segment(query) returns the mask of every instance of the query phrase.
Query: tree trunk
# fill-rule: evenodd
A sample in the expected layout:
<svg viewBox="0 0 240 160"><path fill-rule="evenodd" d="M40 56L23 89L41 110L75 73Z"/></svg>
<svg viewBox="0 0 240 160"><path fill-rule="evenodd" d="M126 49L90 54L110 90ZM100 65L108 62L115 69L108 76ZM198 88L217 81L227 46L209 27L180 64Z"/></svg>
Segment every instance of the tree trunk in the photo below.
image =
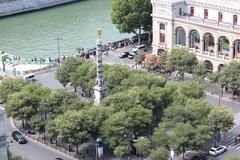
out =
<svg viewBox="0 0 240 160"><path fill-rule="evenodd" d="M78 151L78 143L76 146L76 150L77 156L79 152Z"/></svg>
<svg viewBox="0 0 240 160"><path fill-rule="evenodd" d="M141 27L139 27L138 40L138 45L142 44L141 43Z"/></svg>
<svg viewBox="0 0 240 160"><path fill-rule="evenodd" d="M2 62L3 68L3 72L5 72L5 64L6 63Z"/></svg>
<svg viewBox="0 0 240 160"><path fill-rule="evenodd" d="M56 138L56 146L58 146L58 142Z"/></svg>
<svg viewBox="0 0 240 160"><path fill-rule="evenodd" d="M71 146L69 144L68 147L69 152L71 152Z"/></svg>
<svg viewBox="0 0 240 160"><path fill-rule="evenodd" d="M23 119L22 122L22 127L25 128L25 124Z"/></svg>
<svg viewBox="0 0 240 160"><path fill-rule="evenodd" d="M185 157L185 147L183 147L183 154L182 159L184 160L185 159L184 155Z"/></svg>
<svg viewBox="0 0 240 160"><path fill-rule="evenodd" d="M75 85L74 87L74 91L76 94L77 91L77 87Z"/></svg>

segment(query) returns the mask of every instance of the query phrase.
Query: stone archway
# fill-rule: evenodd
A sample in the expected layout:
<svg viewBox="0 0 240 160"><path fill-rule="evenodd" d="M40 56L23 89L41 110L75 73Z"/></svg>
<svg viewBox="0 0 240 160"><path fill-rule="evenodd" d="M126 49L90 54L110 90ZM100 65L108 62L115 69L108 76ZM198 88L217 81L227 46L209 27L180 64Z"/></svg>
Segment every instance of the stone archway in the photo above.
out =
<svg viewBox="0 0 240 160"><path fill-rule="evenodd" d="M219 66L218 64L218 72L222 72L224 69L224 64L220 64Z"/></svg>
<svg viewBox="0 0 240 160"><path fill-rule="evenodd" d="M198 31L194 29L195 30L191 30L189 33L189 47L191 48L200 49L200 35Z"/></svg>
<svg viewBox="0 0 240 160"><path fill-rule="evenodd" d="M175 40L176 44L179 45L186 46L186 33L183 27L177 27L175 31L176 31Z"/></svg>
<svg viewBox="0 0 240 160"><path fill-rule="evenodd" d="M238 40L234 40L233 45L233 57L231 58L240 58L240 39L236 39Z"/></svg>
<svg viewBox="0 0 240 160"><path fill-rule="evenodd" d="M224 36L220 36L218 39L218 54L228 56L230 56L230 52L229 54L230 48L228 47L230 47L229 43L229 39L228 38Z"/></svg>
<svg viewBox="0 0 240 160"><path fill-rule="evenodd" d="M203 50L207 52L214 53L215 51L215 47L214 36L210 33L205 33L203 36L203 42L204 40L203 46Z"/></svg>
<svg viewBox="0 0 240 160"><path fill-rule="evenodd" d="M204 62L206 70L209 72L213 72L213 65L211 61L207 60L204 61Z"/></svg>

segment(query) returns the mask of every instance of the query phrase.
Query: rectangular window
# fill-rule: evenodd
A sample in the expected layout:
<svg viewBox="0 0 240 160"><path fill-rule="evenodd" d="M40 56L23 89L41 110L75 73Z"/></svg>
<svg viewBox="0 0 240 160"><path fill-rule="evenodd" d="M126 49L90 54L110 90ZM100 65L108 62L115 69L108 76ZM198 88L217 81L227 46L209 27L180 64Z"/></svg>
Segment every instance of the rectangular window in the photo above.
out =
<svg viewBox="0 0 240 160"><path fill-rule="evenodd" d="M237 15L233 15L233 25L237 25L238 23L238 19Z"/></svg>
<svg viewBox="0 0 240 160"><path fill-rule="evenodd" d="M182 16L182 8L179 8L179 16Z"/></svg>
<svg viewBox="0 0 240 160"><path fill-rule="evenodd" d="M222 12L218 12L218 22L222 22L223 16Z"/></svg>
<svg viewBox="0 0 240 160"><path fill-rule="evenodd" d="M204 19L208 19L208 10L206 9L204 9Z"/></svg>
<svg viewBox="0 0 240 160"><path fill-rule="evenodd" d="M164 33L160 33L160 43L165 43L165 34Z"/></svg>
<svg viewBox="0 0 240 160"><path fill-rule="evenodd" d="M194 16L194 7L190 7L190 16Z"/></svg>
<svg viewBox="0 0 240 160"><path fill-rule="evenodd" d="M165 30L165 24L164 23L160 23L160 30Z"/></svg>

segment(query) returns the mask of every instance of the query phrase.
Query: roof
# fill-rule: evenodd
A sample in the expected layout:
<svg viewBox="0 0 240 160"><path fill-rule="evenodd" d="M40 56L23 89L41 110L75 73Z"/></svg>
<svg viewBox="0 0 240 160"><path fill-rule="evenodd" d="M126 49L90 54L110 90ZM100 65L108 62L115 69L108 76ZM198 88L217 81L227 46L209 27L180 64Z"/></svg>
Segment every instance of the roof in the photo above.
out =
<svg viewBox="0 0 240 160"><path fill-rule="evenodd" d="M187 3L194 3L206 5L210 5L212 6L224 8L229 9L240 10L240 0L186 0Z"/></svg>
<svg viewBox="0 0 240 160"><path fill-rule="evenodd" d="M202 5L211 8L219 8L231 10L236 11L240 11L240 0L152 0L152 2L163 4L173 5L181 3L191 4Z"/></svg>

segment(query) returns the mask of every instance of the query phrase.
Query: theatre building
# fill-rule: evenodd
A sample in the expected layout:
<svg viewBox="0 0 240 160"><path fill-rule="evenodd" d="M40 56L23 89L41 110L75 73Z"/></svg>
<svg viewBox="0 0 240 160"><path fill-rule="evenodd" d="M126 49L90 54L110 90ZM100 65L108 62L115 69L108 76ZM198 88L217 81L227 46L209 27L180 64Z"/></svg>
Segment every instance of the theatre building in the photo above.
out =
<svg viewBox="0 0 240 160"><path fill-rule="evenodd" d="M188 48L194 52L199 60L200 61L205 63L208 70L213 72L221 70L224 66L232 61L240 62L240 0L151 0L153 8L152 19L153 17L153 41L152 45L153 49L153 54L160 54L162 51L174 48Z"/></svg>

